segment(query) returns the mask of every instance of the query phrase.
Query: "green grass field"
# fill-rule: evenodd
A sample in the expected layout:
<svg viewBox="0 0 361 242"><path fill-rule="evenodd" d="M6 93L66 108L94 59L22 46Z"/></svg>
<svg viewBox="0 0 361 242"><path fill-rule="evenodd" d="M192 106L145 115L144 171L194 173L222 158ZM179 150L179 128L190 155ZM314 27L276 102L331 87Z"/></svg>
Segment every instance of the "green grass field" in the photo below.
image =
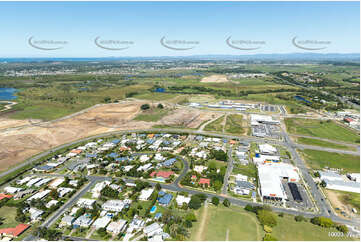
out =
<svg viewBox="0 0 361 242"><path fill-rule="evenodd" d="M329 121L323 121L310 119L290 118L286 118L285 123L287 127L287 131L292 134L296 134L303 135L318 137L332 140L348 142L353 143L359 143L359 135L356 133L332 121L328 122Z"/></svg>
<svg viewBox="0 0 361 242"><path fill-rule="evenodd" d="M168 110L164 109L160 109L157 108L153 109L144 111L136 116L134 119L135 120L139 121L154 122L158 121L168 113Z"/></svg>
<svg viewBox="0 0 361 242"><path fill-rule="evenodd" d="M221 116L221 117L212 122L205 126L204 130L207 131L209 131L222 132L223 128L223 127L222 123L225 117L226 116Z"/></svg>
<svg viewBox="0 0 361 242"><path fill-rule="evenodd" d="M243 130L242 124L243 116L241 115L235 114L231 114L227 116L225 127L225 132L233 134L243 134L244 132L244 128Z"/></svg>
<svg viewBox="0 0 361 242"><path fill-rule="evenodd" d="M298 222L295 221L293 216L288 215L284 215L284 217L277 217L278 224L273 228L272 235L277 239L283 241L317 241L352 240L351 238L341 237L333 237L329 236L329 232L336 232L337 230L333 228L331 229L323 228L319 226L312 224L308 221Z"/></svg>
<svg viewBox="0 0 361 242"><path fill-rule="evenodd" d="M12 207L4 206L0 208L0 218L2 218L2 224L0 225L0 229L1 228L15 227L20 223L15 220L16 214L16 207Z"/></svg>
<svg viewBox="0 0 361 242"><path fill-rule="evenodd" d="M297 143L303 144L310 145L318 146L331 148L345 150L351 150L355 151L356 149L356 148L349 146L338 144L333 143L321 140L309 138L302 137L298 137L297 139Z"/></svg>
<svg viewBox="0 0 361 242"><path fill-rule="evenodd" d="M303 154L305 160L309 166L313 169L321 169L325 167L336 168L344 169L343 170L344 173L349 172L360 172L360 157L352 155L346 154L335 153L315 150L306 149L301 151Z"/></svg>
<svg viewBox="0 0 361 242"><path fill-rule="evenodd" d="M233 173L236 174L242 174L251 177L256 178L257 176L257 169L255 165L251 163L247 165L235 164L233 170L232 174Z"/></svg>
<svg viewBox="0 0 361 242"><path fill-rule="evenodd" d="M226 240L228 232L228 241L243 240L262 240L263 234L262 228L261 228L255 215L251 213L246 212L242 209L240 207L232 206L232 209L224 207L223 205L216 206L209 204L207 210L207 216L203 219L206 219L204 228L203 232L201 236L203 240L214 241L222 241ZM191 230L191 236L189 240L196 240L198 231L201 227L201 220L203 216L205 208L204 207L198 212L197 219L198 221L196 222Z"/></svg>

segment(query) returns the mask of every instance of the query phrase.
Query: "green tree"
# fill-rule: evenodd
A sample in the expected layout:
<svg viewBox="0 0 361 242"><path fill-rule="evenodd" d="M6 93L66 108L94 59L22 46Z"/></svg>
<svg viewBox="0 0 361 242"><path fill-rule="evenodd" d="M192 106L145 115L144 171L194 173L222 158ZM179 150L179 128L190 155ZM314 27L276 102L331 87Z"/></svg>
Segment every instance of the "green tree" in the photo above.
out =
<svg viewBox="0 0 361 242"><path fill-rule="evenodd" d="M193 195L191 198L191 199L188 205L190 207L188 208L194 209L198 209L200 208L202 203L200 198L198 197L200 196Z"/></svg>
<svg viewBox="0 0 361 242"><path fill-rule="evenodd" d="M150 109L150 105L148 104L145 104L141 105L141 107L142 110L146 110Z"/></svg>
<svg viewBox="0 0 361 242"><path fill-rule="evenodd" d="M219 202L219 198L217 197L212 197L212 204L215 204L213 205L218 206Z"/></svg>
<svg viewBox="0 0 361 242"><path fill-rule="evenodd" d="M229 207L231 204L229 200L228 199L224 199L223 204L225 207Z"/></svg>

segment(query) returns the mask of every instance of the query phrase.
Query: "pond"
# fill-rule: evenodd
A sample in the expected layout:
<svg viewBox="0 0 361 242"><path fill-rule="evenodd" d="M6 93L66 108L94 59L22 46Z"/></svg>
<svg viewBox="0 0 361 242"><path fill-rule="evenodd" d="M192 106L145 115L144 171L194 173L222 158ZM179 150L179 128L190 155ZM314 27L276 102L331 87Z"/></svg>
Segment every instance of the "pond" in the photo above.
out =
<svg viewBox="0 0 361 242"><path fill-rule="evenodd" d="M18 91L17 89L13 88L0 88L0 100L13 100L17 98L14 94Z"/></svg>

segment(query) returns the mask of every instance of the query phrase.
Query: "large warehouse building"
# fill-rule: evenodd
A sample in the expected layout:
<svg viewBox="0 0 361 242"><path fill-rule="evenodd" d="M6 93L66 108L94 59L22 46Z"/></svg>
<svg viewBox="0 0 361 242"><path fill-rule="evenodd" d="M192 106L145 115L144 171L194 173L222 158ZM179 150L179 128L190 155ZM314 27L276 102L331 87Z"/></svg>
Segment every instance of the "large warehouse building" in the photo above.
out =
<svg viewBox="0 0 361 242"><path fill-rule="evenodd" d="M300 178L298 174L297 168L289 164L281 163L272 163L268 164L258 164L258 175L260 186L260 197L263 199L267 199L283 201L288 198L282 184L282 180L286 180L289 182L298 182Z"/></svg>

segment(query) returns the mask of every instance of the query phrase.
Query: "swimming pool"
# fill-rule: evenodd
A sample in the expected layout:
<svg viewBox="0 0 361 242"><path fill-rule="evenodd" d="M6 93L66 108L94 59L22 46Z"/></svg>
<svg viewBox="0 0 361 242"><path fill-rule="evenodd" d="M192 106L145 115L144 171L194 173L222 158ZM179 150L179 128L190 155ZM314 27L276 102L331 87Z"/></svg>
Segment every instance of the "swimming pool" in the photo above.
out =
<svg viewBox="0 0 361 242"><path fill-rule="evenodd" d="M150 213L154 213L156 211L157 207L155 206L153 206L150 211Z"/></svg>
<svg viewBox="0 0 361 242"><path fill-rule="evenodd" d="M162 177L159 177L151 179L157 181L161 182L165 182L165 179Z"/></svg>

